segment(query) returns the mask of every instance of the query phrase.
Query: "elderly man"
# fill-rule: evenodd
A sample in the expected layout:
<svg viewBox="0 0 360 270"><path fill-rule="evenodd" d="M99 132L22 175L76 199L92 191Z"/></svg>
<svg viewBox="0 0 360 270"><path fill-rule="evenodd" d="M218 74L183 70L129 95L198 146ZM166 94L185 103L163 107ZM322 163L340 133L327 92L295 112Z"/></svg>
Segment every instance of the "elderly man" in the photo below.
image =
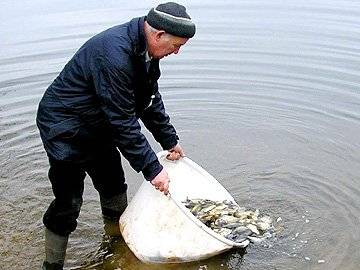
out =
<svg viewBox="0 0 360 270"><path fill-rule="evenodd" d="M175 160L185 155L178 141L178 137L166 114L157 83L160 75L159 60L171 54L177 54L182 46L195 34L195 26L183 6L169 1L150 10L147 16L133 19L129 22L109 29L91 38L79 49L46 91L39 105L37 117L37 125L50 162L49 177L55 198L44 215L43 221L45 225L45 249L46 257L42 269L63 269L65 255L69 234L75 230L82 202L85 173L91 177L95 188L99 193L102 212L105 223L116 223L127 205L126 186L119 150L137 172L142 172L144 177L157 189L167 194L169 185L169 178L140 129L139 118L164 149L170 152L169 158Z"/></svg>

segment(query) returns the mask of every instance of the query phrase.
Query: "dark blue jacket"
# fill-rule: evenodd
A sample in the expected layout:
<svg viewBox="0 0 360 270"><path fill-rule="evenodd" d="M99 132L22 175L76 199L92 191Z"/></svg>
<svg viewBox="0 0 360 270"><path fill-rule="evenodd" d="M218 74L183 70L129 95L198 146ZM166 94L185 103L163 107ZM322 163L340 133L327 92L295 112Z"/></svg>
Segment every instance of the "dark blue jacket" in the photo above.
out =
<svg viewBox="0 0 360 270"><path fill-rule="evenodd" d="M39 105L37 117L37 123L44 146L48 156L54 159L76 162L82 162L92 159L98 151L107 147L117 147L133 168L138 172L142 171L147 180L151 180L162 168L155 154L141 130L138 120L140 118L146 127L165 150L176 145L178 139L175 129L170 123L159 92L157 81L160 76L159 61L153 58L147 72L145 60L146 44L144 29L144 17L133 19L129 22L109 29L93 37L84 44L77 52L46 91Z"/></svg>

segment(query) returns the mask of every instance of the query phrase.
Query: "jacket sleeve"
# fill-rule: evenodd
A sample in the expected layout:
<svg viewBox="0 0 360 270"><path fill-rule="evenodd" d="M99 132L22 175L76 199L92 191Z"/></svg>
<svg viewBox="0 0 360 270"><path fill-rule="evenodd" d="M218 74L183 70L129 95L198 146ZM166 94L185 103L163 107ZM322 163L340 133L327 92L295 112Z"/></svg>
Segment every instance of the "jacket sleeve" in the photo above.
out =
<svg viewBox="0 0 360 270"><path fill-rule="evenodd" d="M97 68L97 73L94 77L95 85L95 90L100 102L102 109L110 123L112 128L113 137L118 148L134 169L138 172L142 171L145 178L150 181L162 170L162 166L159 162L156 155L145 137L141 132L141 127L135 115L135 99L131 84L131 79L127 71L114 65L107 63Z"/></svg>
<svg viewBox="0 0 360 270"><path fill-rule="evenodd" d="M164 150L168 150L175 146L179 138L174 127L170 122L170 117L166 114L164 105L162 99L161 95L157 90L151 105L145 111L141 118L142 121L146 127L152 134L157 142L159 142Z"/></svg>

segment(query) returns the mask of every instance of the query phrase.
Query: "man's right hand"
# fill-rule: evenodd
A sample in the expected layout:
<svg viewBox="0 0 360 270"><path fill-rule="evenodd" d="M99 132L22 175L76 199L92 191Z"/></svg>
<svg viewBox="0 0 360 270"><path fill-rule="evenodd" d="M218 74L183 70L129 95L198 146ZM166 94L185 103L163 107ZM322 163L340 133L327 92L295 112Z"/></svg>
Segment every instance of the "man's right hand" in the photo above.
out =
<svg viewBox="0 0 360 270"><path fill-rule="evenodd" d="M166 173L165 169L162 169L158 175L151 181L151 184L158 190L162 192L166 195L168 194L169 187L169 183L170 181L167 172Z"/></svg>

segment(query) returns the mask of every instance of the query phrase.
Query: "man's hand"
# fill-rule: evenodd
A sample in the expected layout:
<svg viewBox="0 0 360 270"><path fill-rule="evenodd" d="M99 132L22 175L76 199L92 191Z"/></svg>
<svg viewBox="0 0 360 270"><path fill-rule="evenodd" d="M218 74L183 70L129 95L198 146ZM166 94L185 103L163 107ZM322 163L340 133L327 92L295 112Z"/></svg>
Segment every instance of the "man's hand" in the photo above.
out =
<svg viewBox="0 0 360 270"><path fill-rule="evenodd" d="M170 181L167 172L164 170L166 169L162 169L158 175L151 181L151 184L158 190L162 192L166 195L168 194L169 184Z"/></svg>
<svg viewBox="0 0 360 270"><path fill-rule="evenodd" d="M178 144L169 150L169 154L167 155L167 159L172 160L179 160L180 158L185 156L184 152L181 146L179 145L181 144Z"/></svg>

